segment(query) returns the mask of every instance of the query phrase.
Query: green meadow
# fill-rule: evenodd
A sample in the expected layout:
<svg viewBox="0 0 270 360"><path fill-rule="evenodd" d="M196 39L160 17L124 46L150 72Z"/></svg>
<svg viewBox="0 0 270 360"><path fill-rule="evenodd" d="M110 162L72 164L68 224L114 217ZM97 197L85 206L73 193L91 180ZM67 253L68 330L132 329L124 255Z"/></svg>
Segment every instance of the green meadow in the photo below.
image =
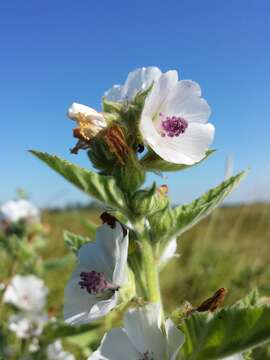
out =
<svg viewBox="0 0 270 360"><path fill-rule="evenodd" d="M252 204L238 206L222 207L217 210L210 216L178 238L178 250L179 256L171 261L162 272L162 289L167 308L172 310L185 300L197 305L220 287L225 287L229 290L225 301L228 305L244 295L256 286L262 295L270 296L270 254L269 250L270 236L270 204ZM63 290L73 268L75 259L68 251L63 240L63 231L67 230L82 235L88 235L87 225L89 220L99 223L99 213L95 210L82 210L50 211L44 212L43 220L50 225L50 232L48 236L48 243L43 253L44 258L52 260L59 256L63 257L61 268L53 269L47 274L46 282L50 289L50 304L63 304Z"/></svg>

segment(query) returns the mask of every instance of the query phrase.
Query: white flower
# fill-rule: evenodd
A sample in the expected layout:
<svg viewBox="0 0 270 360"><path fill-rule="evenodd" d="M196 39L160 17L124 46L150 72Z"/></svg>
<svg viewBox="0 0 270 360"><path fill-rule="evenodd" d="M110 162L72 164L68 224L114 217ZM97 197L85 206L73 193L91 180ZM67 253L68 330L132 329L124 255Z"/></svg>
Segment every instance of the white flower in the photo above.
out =
<svg viewBox="0 0 270 360"><path fill-rule="evenodd" d="M18 338L27 339L33 337L37 337L41 335L44 326L47 321L47 316L43 314L22 313L20 314L10 316L9 320L9 324L8 326L11 331L15 332Z"/></svg>
<svg viewBox="0 0 270 360"><path fill-rule="evenodd" d="M18 308L22 310L34 313L40 312L43 308L46 302L46 298L48 290L44 285L43 280L33 275L21 276L23 275L15 275L10 283L7 288L4 294L4 302L13 304Z"/></svg>
<svg viewBox="0 0 270 360"><path fill-rule="evenodd" d="M96 136L101 130L107 126L105 119L102 114L98 112L94 109L84 105L74 102L71 106L68 111L68 117L73 120L77 121L78 128L74 129L74 136L86 141L88 141L92 138Z"/></svg>
<svg viewBox="0 0 270 360"><path fill-rule="evenodd" d="M228 357L221 359L224 360L244 360L243 356L240 354L234 354L236 355L232 355Z"/></svg>
<svg viewBox="0 0 270 360"><path fill-rule="evenodd" d="M122 226L116 221L114 229L105 223L97 230L95 242L86 244L81 247L78 254L78 259L79 263L71 278L65 290L64 315L67 322L71 324L85 323L105 315L116 306L118 297L118 290L127 280L127 268L128 236L124 234Z"/></svg>
<svg viewBox="0 0 270 360"><path fill-rule="evenodd" d="M214 127L211 123L206 123L210 114L210 109L206 101L201 98L201 90L198 84L189 80L184 80L178 81L178 75L176 71L169 71L161 75L154 85L146 99L142 113L140 123L140 131L146 143L163 159L171 163L191 165L203 159L210 144L212 143L214 135Z"/></svg>
<svg viewBox="0 0 270 360"><path fill-rule="evenodd" d="M132 101L135 96L139 91L143 91L148 89L152 85L154 81L160 77L161 73L160 69L156 67L143 67L130 72L124 84L125 85L115 85L110 89L106 91L104 95L107 100L115 102Z"/></svg>
<svg viewBox="0 0 270 360"><path fill-rule="evenodd" d="M47 354L48 360L75 360L75 359L74 355L70 353L63 350L62 344L60 340L58 340L48 346L47 349Z"/></svg>
<svg viewBox="0 0 270 360"><path fill-rule="evenodd" d="M162 330L160 304L149 304L142 307L130 310L126 314L124 318L124 328L115 328L108 332L103 338L100 347L87 360L165 360L175 360L180 348L183 343L185 338L182 332L178 330L170 319L166 320L164 324L164 330Z"/></svg>
<svg viewBox="0 0 270 360"><path fill-rule="evenodd" d="M20 220L27 220L31 221L38 220L39 218L39 211L33 204L28 201L24 199L19 199L21 200L11 200L3 204L0 208L0 218L8 222L16 222Z"/></svg>
<svg viewBox="0 0 270 360"><path fill-rule="evenodd" d="M159 259L159 263L158 263L160 271L162 269L172 258L177 257L180 255L176 253L177 249L177 238L172 238L168 243L164 250L163 251Z"/></svg>

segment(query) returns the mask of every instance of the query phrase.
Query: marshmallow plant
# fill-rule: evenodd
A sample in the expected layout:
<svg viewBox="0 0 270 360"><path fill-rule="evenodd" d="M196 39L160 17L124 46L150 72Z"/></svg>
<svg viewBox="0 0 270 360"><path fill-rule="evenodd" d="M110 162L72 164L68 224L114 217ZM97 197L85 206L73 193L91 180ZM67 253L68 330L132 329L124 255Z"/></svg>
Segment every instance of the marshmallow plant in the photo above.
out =
<svg viewBox="0 0 270 360"><path fill-rule="evenodd" d="M164 306L160 284L160 273L168 268L164 266L182 252L177 247L177 238L213 211L233 190L245 176L245 171L230 177L189 204L173 206L168 196L168 186L154 183L148 187L143 187L148 172L159 174L165 171L182 171L207 159L213 152L210 147L214 137L214 127L209 121L210 107L203 97L200 86L194 81L180 79L176 71L162 72L156 67L138 69L130 73L123 85L115 85L105 93L102 99L102 108L99 112L85 105L72 103L67 116L78 124L73 133L78 142L70 152L75 153L85 151L95 170L80 167L57 156L37 151L32 153L77 187L103 204L105 212L101 216L104 225L92 231L91 239L65 232L65 241L77 258L77 263L65 290L64 318L79 332L82 326L92 326L92 353L88 359L111 360L183 360L240 359L246 352L270 339L270 308L259 300L257 293L251 293L234 305L223 308L223 302L227 290L221 287L213 296L194 307L180 304L178 309L170 314Z"/></svg>

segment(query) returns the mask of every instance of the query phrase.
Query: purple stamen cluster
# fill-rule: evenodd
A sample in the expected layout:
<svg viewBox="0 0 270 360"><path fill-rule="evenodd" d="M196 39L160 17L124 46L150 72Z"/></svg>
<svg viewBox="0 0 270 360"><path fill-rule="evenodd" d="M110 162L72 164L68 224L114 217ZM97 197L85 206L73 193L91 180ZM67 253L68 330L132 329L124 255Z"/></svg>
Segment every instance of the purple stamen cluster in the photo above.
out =
<svg viewBox="0 0 270 360"><path fill-rule="evenodd" d="M86 289L88 293L93 294L98 294L103 292L108 289L114 290L115 291L119 289L119 287L112 284L108 282L103 274L99 272L97 272L93 270L94 271L86 272L82 272L80 275L81 281L79 281L79 285L81 286L81 289Z"/></svg>
<svg viewBox="0 0 270 360"><path fill-rule="evenodd" d="M153 352L150 353L149 349L148 351L147 351L141 355L143 355L144 356L140 359L138 360L154 360L153 356Z"/></svg>
<svg viewBox="0 0 270 360"><path fill-rule="evenodd" d="M180 117L173 116L171 117L166 117L166 119L161 121L161 126L163 131L163 136L167 136L172 137L178 136L181 134L185 133L186 130L188 126L188 123L184 118ZM163 116L163 114L160 114L160 116Z"/></svg>

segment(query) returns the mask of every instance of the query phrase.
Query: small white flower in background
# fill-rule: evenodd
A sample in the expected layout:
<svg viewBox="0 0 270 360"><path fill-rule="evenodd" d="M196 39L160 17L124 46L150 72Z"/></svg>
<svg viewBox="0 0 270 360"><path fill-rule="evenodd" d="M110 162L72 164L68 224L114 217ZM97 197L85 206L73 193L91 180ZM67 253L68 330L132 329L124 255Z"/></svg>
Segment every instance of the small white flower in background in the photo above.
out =
<svg viewBox="0 0 270 360"><path fill-rule="evenodd" d="M78 128L74 129L74 136L88 141L92 138L96 136L98 132L107 126L105 119L102 114L90 107L74 102L68 110L68 117L73 120L77 121ZM76 131L77 133L78 136L76 136Z"/></svg>
<svg viewBox="0 0 270 360"><path fill-rule="evenodd" d="M141 134L147 144L163 159L171 163L191 165L203 159L209 146L212 142L214 137L214 126L207 122L210 115L210 108L205 100L201 98L201 90L198 84L190 80L182 80L178 81L178 75L176 71L169 71L161 75L154 85L146 99L142 113L140 123L140 128Z"/></svg>
<svg viewBox="0 0 270 360"><path fill-rule="evenodd" d="M116 221L113 228L106 224L102 225L96 232L96 241L92 243L87 243L80 248L78 255L78 265L73 274L65 290L64 313L65 320L71 324L86 323L105 315L117 305L118 295L118 291L127 280L128 235L124 233L122 226Z"/></svg>
<svg viewBox="0 0 270 360"><path fill-rule="evenodd" d="M106 91L104 95L108 101L119 102L128 101L132 101L137 93L140 91L144 91L148 89L152 85L154 81L160 77L161 73L160 69L156 67L143 67L130 72L124 84L125 85L114 85L110 90Z"/></svg>
<svg viewBox="0 0 270 360"><path fill-rule="evenodd" d="M15 332L18 338L26 339L34 337L37 337L41 335L44 326L47 321L47 316L44 314L20 313L22 314L11 315L9 319L9 324L8 326L11 331Z"/></svg>
<svg viewBox="0 0 270 360"><path fill-rule="evenodd" d="M33 313L37 313L41 311L45 305L48 292L48 290L45 286L43 280L33 275L28 275L24 276L20 275L15 275L8 286L4 294L3 301L15 305L19 309L29 312Z"/></svg>
<svg viewBox="0 0 270 360"><path fill-rule="evenodd" d="M228 357L221 359L224 360L244 360L244 357L240 354L234 354L236 355L232 355Z"/></svg>
<svg viewBox="0 0 270 360"><path fill-rule="evenodd" d="M74 355L69 352L63 350L62 344L60 340L58 340L48 346L47 349L47 354L48 360L75 360L75 359Z"/></svg>
<svg viewBox="0 0 270 360"><path fill-rule="evenodd" d="M185 339L183 334L173 323L170 319L166 320L164 324L164 331L162 329L160 304L149 304L142 307L129 310L124 317L124 328L116 328L109 331L103 338L100 346L87 360L165 360L175 360L178 354L179 350Z"/></svg>
<svg viewBox="0 0 270 360"><path fill-rule="evenodd" d="M38 338L33 338L30 344L29 345L29 352L32 353L36 353L38 350L39 352L40 346Z"/></svg>
<svg viewBox="0 0 270 360"><path fill-rule="evenodd" d="M12 223L20 221L18 220L38 221L40 215L39 211L33 204L28 201L24 199L21 199L17 200L12 200L8 201L2 205L1 204L0 211L0 219Z"/></svg>
<svg viewBox="0 0 270 360"><path fill-rule="evenodd" d="M179 257L179 254L176 253L177 249L177 238L172 238L168 243L161 255L159 259L159 269L162 270L172 258Z"/></svg>

